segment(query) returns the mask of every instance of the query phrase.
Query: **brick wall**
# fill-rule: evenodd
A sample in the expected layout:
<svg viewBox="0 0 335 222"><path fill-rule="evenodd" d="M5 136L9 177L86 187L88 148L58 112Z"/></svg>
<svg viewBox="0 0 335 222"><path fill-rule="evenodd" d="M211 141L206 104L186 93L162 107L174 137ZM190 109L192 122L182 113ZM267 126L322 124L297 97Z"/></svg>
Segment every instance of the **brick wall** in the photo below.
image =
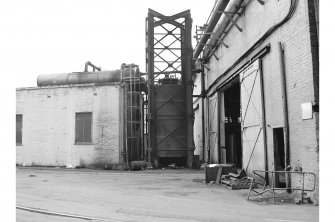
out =
<svg viewBox="0 0 335 222"><path fill-rule="evenodd" d="M262 58L262 70L264 78L264 85L265 107L267 126L266 130L267 134L268 160L269 170L273 170L273 161L274 157L273 148L273 128L283 126L283 118L280 73L280 63L278 42L283 42L285 50L285 55L288 101L290 140L290 148L291 164L293 168L298 167L302 167L303 171L309 171L318 174L318 168L319 162L318 158L317 125L317 114L314 113L313 119L307 120L302 120L301 115L301 104L306 102L315 101L316 95L317 85L315 76L312 71L316 69L312 59L316 60L312 55L308 3L310 1L299 0L296 11L291 19L272 34L252 53L243 60L224 77L220 83L255 55L257 51L269 44L271 45L271 49L269 53ZM239 58L271 27L276 24L284 18L288 12L291 1L265 1L264 6L255 1L250 1L243 14L237 21L238 25L244 30L240 33L234 26L229 32L224 41L229 47L220 46L215 53L218 59L212 56L207 65L211 70L206 72L206 86L207 88L234 63ZM298 185L300 181L293 178L293 185Z"/></svg>
<svg viewBox="0 0 335 222"><path fill-rule="evenodd" d="M16 99L17 103L16 114L23 114L23 144L16 147L16 158L17 164L29 166L33 165L52 166L64 166L70 164L74 166L93 166L109 164L120 164L120 158L119 145L120 141L119 130L120 119L119 115L120 85L110 85L98 86L91 84L82 85L35 88L24 88L16 90ZM75 112L92 112L92 144L88 145L75 145Z"/></svg>

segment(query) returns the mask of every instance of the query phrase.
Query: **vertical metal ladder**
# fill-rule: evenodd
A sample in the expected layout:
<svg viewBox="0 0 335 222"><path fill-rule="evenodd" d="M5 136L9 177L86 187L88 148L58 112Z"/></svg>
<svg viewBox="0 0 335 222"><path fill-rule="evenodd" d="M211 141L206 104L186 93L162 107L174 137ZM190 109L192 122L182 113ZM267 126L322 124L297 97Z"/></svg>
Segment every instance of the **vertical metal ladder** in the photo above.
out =
<svg viewBox="0 0 335 222"><path fill-rule="evenodd" d="M142 130L141 117L141 100L140 77L139 69L138 65L132 64L127 65L123 65L121 68L121 75L122 81L125 85L124 96L124 114L125 127L124 131L125 139L125 153L124 151L126 165L129 166L130 162L143 159L143 153L141 150L141 134Z"/></svg>

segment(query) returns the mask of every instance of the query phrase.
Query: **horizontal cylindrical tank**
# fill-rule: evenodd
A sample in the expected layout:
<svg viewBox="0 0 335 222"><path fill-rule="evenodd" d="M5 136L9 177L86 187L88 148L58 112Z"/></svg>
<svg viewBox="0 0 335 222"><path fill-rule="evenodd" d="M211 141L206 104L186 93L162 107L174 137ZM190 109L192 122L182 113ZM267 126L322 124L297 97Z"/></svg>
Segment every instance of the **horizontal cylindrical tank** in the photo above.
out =
<svg viewBox="0 0 335 222"><path fill-rule="evenodd" d="M47 74L39 75L37 79L37 85L40 86L67 85L75 84L96 83L119 82L120 82L120 78L121 72L120 70L113 70L111 71L87 72L62 73L60 74Z"/></svg>

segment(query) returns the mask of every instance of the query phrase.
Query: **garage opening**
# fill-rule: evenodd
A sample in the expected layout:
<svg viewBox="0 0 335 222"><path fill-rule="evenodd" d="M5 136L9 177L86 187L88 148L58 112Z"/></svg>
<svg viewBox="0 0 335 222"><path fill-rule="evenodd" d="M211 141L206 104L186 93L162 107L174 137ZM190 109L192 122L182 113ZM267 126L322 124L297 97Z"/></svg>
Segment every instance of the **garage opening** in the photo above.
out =
<svg viewBox="0 0 335 222"><path fill-rule="evenodd" d="M244 169L248 175L252 175L253 170L266 170L266 161L263 131L263 111L260 66L259 60L256 60L242 71L233 79L225 84L219 94L219 115L220 124L218 128L219 130L220 159L221 163L235 164L237 168Z"/></svg>
<svg viewBox="0 0 335 222"><path fill-rule="evenodd" d="M224 137L225 143L226 161L224 162L234 164L238 168L242 168L242 155L241 132L241 113L240 109L241 105L240 94L240 81L236 81L233 85L224 91L224 125L225 127L224 132L225 136Z"/></svg>

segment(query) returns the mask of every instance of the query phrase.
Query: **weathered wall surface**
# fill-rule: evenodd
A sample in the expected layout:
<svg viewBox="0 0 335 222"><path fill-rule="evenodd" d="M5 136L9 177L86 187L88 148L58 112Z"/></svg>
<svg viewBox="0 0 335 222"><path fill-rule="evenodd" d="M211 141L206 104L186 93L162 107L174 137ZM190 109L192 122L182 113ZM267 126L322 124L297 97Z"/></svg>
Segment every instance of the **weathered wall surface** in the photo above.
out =
<svg viewBox="0 0 335 222"><path fill-rule="evenodd" d="M119 133L120 116L119 113L119 97L120 85L110 85L98 86L91 84L79 85L54 87L32 88L17 89L16 94L17 105L16 110L16 114L23 114L22 145L16 145L16 163L28 166L34 165L53 166L62 166L70 164L74 166L95 166L109 164L117 164L120 162L119 143L120 138ZM92 143L88 145L75 145L75 116L76 112L92 112Z"/></svg>
<svg viewBox="0 0 335 222"><path fill-rule="evenodd" d="M293 168L302 166L302 170L316 173L318 175L319 160L318 159L319 151L317 139L316 119L315 112L312 119L306 120L302 120L301 115L301 104L308 102L315 101L315 97L313 77L313 69L308 8L308 1L303 0L299 0L293 17L286 23L278 29L269 37L252 53L233 69L227 76L231 74L245 62L247 62L258 51L270 43L271 49L269 53L262 58L262 71L264 78L265 107L267 126L266 130L267 134L268 156L268 160L269 170L273 170L274 163L273 140L273 128L278 127L283 127L283 118L280 73L280 62L278 42L283 42L285 50L286 76L288 99L289 124L290 136L290 147L291 165ZM221 75L257 41L266 31L284 18L289 10L291 1L265 1L264 6L255 1L250 1L244 12L236 22L243 30L243 32L238 31L234 26L223 41L230 47L227 48L222 45L216 50L215 55L219 58L217 59L213 56L209 59L208 66L210 70L206 72L206 86L207 88ZM298 185L300 180L293 179L293 185ZM315 191L316 199L319 191Z"/></svg>
<svg viewBox="0 0 335 222"><path fill-rule="evenodd" d="M202 149L203 151L202 145L203 147L202 128L203 128L202 123L202 98L200 97L196 97L198 98L193 98L193 103L194 115L195 119L194 120L194 128L193 126L194 132L194 140L195 148L194 155L199 155L200 160L203 160L203 156ZM201 93L201 76L199 73L194 80L193 96L194 95L200 95Z"/></svg>
<svg viewBox="0 0 335 222"><path fill-rule="evenodd" d="M203 155L202 152L203 141L202 136L202 127L203 129L202 122L202 113L201 115L202 109L202 105L201 98L198 98L194 104L193 106L195 118L194 121L194 140L195 148L194 155L199 155L200 160L203 160L202 155Z"/></svg>

